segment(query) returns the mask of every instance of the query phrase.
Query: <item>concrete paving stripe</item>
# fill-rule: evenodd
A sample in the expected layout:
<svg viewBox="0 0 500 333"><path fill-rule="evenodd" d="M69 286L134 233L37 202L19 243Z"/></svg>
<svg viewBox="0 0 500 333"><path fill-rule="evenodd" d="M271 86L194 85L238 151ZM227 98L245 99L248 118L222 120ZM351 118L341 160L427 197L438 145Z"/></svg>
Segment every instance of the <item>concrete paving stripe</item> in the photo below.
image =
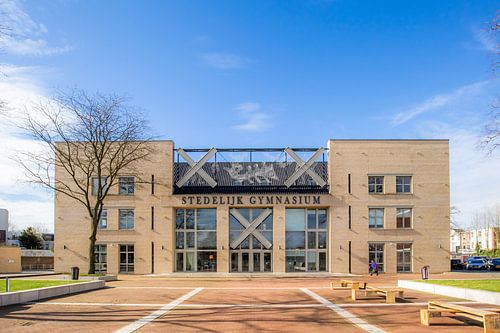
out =
<svg viewBox="0 0 500 333"><path fill-rule="evenodd" d="M114 332L117 333L130 333L134 332L152 321L163 315L180 304L193 296L203 290L203 288L196 288L188 293L173 301L165 305L159 309L148 315Z"/></svg>
<svg viewBox="0 0 500 333"><path fill-rule="evenodd" d="M372 333L384 333L386 332L377 327L368 323L339 306L331 302L306 288L301 288L302 291L308 295L322 304L326 305L330 309L350 322L367 332Z"/></svg>

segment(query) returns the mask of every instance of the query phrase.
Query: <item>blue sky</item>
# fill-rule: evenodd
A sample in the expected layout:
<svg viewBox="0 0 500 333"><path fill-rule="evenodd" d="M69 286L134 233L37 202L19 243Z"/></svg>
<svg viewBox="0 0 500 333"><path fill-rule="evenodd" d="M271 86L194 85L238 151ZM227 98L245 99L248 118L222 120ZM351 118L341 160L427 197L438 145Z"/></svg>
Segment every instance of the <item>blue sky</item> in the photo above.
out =
<svg viewBox="0 0 500 333"><path fill-rule="evenodd" d="M462 210L460 221L466 225L476 209L499 202L499 194L490 187L498 188L500 164L498 156L486 157L474 147L490 106L500 87L490 69L493 48L499 42L483 30L498 8L498 1L210 1L30 1L0 0L0 21L13 27L13 35L0 41L0 63L4 63L8 76L0 81L0 98L10 101L13 109L27 107L38 98L49 98L55 89L71 87L128 94L132 104L145 110L157 135L174 141L180 147L277 146L324 146L328 138L447 138L451 140L452 202ZM10 208L13 222L23 226L35 218L15 212L21 205L30 202L39 206L38 221L51 228L51 213L46 193L36 192L28 198L21 182L16 180L15 189L0 189L0 204ZM17 173L9 169L12 179L6 180L3 188L11 188ZM9 161L2 159L3 169L13 168ZM1 140L11 142L13 136L5 135Z"/></svg>

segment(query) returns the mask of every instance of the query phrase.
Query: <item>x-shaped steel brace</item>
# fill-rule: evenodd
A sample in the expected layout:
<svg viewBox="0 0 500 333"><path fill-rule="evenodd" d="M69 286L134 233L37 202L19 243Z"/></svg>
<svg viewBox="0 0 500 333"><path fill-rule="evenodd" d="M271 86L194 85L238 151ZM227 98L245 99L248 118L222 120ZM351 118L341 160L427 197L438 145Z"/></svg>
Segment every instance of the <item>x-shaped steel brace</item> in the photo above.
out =
<svg viewBox="0 0 500 333"><path fill-rule="evenodd" d="M272 213L271 209L267 208L256 218L250 223L246 218L239 213L237 209L231 209L230 214L240 223L246 228L230 245L231 248L234 249L238 246L250 235L252 235L260 241L265 247L267 249L271 248L272 244L260 231L257 227Z"/></svg>
<svg viewBox="0 0 500 333"><path fill-rule="evenodd" d="M213 188L217 185L216 181L202 169L203 165L218 151L214 148L210 149L197 163L182 149L180 147L177 151L178 153L191 167L185 175L175 184L179 187L182 187L189 179L197 173L200 176Z"/></svg>
<svg viewBox="0 0 500 333"><path fill-rule="evenodd" d="M322 187L326 185L326 182L311 168L316 160L323 154L325 148L319 148L310 158L306 163L290 148L286 148L285 151L289 155L296 161L298 166L299 166L291 176L285 181L285 185L288 187L292 186L296 181L302 174L307 173L318 185Z"/></svg>

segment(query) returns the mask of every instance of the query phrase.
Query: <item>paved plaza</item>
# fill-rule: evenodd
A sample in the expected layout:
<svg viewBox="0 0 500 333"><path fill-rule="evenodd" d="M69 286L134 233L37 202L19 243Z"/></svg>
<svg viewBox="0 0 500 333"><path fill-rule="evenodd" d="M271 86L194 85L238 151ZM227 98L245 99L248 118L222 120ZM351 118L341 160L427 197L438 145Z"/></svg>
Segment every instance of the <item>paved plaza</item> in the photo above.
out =
<svg viewBox="0 0 500 333"><path fill-rule="evenodd" d="M11 332L121 332L347 332L482 332L483 328L477 323L459 321L450 317L435 318L431 327L421 326L419 318L419 309L425 308L428 300L443 300L453 302L460 302L469 306L496 309L500 307L406 290L404 300L400 300L395 304L386 304L380 297L363 297L355 302L351 300L349 290L330 290L329 283L335 278L177 278L134 276L120 276L120 281L109 282L104 289L15 306L0 308L0 331ZM395 286L398 279L416 279L417 275L382 275L378 277L354 277L353 280L366 281L373 286ZM490 278L495 274L450 274L433 276L433 278Z"/></svg>

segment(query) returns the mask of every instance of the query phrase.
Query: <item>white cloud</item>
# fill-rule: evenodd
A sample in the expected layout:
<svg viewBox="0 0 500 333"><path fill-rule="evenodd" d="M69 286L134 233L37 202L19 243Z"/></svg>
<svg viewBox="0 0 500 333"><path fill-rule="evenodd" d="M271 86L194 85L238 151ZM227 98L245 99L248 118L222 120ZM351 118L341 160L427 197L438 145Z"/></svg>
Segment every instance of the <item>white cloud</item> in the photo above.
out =
<svg viewBox="0 0 500 333"><path fill-rule="evenodd" d="M499 52L500 46L498 40L495 39L496 34L492 32L484 30L475 29L473 32L475 40L477 41L483 50L494 53Z"/></svg>
<svg viewBox="0 0 500 333"><path fill-rule="evenodd" d="M53 199L50 193L39 187L34 187L27 183L23 170L12 160L19 151L39 151L40 147L38 143L26 137L18 135L16 127L12 125L25 111L30 113L30 106L48 100L46 92L36 77L45 71L35 67L25 67L7 66L2 69L6 75L0 80L0 100L6 102L8 119L2 117L0 123L0 145L2 149L0 156L0 202L0 208L6 208L9 212L11 222L18 228L35 225L43 225L49 230L53 230Z"/></svg>
<svg viewBox="0 0 500 333"><path fill-rule="evenodd" d="M68 44L61 47L53 47L49 46L47 41L44 37L48 34L48 30L45 25L35 22L22 8L20 1L16 0L0 0L0 17L2 17L1 26L5 28L3 32L0 36L0 49L8 53L20 55L34 55L39 56L50 55L67 52L72 49Z"/></svg>
<svg viewBox="0 0 500 333"><path fill-rule="evenodd" d="M234 128L240 130L250 132L261 132L266 130L272 127L271 116L266 113L261 111L261 107L259 103L251 102L246 102L237 106L236 109L238 111L238 115L244 120L244 123L234 126Z"/></svg>
<svg viewBox="0 0 500 333"><path fill-rule="evenodd" d="M202 61L209 66L220 69L234 69L243 68L247 66L250 62L248 58L242 57L237 55L225 53L205 53L201 55Z"/></svg>
<svg viewBox="0 0 500 333"><path fill-rule="evenodd" d="M441 94L436 95L413 107L405 111L398 113L392 117L391 123L394 127L400 125L424 113L430 112L449 105L460 102L461 99L472 96L480 92L490 81L481 81L463 86L449 93Z"/></svg>

